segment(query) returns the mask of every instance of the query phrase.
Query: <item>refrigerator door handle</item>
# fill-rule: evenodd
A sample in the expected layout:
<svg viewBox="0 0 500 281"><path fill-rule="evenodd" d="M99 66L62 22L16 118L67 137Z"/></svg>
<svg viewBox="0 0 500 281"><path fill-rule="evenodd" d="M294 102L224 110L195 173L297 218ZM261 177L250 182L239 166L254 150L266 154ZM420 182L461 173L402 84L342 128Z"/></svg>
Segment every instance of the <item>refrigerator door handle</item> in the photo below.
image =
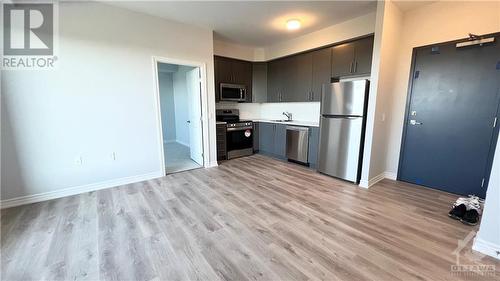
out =
<svg viewBox="0 0 500 281"><path fill-rule="evenodd" d="M346 119L354 119L361 118L364 116L346 116L330 115L322 115L323 118L329 118Z"/></svg>

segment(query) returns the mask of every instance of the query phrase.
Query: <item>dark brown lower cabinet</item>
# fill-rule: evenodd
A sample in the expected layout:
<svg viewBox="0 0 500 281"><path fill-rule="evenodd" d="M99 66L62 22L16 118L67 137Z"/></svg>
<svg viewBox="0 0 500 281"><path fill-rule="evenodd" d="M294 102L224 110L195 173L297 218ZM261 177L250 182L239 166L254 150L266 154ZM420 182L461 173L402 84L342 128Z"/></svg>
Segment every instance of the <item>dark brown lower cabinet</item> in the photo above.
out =
<svg viewBox="0 0 500 281"><path fill-rule="evenodd" d="M219 161L226 160L227 158L226 137L226 128L227 128L226 124L216 124L216 133L217 153L217 160Z"/></svg>

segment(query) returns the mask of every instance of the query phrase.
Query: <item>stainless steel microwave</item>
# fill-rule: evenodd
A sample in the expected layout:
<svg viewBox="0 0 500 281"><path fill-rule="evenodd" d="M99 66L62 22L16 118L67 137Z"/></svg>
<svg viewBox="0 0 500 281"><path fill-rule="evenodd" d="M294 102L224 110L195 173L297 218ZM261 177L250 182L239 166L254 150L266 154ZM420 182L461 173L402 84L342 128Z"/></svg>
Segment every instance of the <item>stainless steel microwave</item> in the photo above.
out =
<svg viewBox="0 0 500 281"><path fill-rule="evenodd" d="M236 84L220 83L220 100L223 101L234 101L239 102L246 101L246 87L243 85Z"/></svg>

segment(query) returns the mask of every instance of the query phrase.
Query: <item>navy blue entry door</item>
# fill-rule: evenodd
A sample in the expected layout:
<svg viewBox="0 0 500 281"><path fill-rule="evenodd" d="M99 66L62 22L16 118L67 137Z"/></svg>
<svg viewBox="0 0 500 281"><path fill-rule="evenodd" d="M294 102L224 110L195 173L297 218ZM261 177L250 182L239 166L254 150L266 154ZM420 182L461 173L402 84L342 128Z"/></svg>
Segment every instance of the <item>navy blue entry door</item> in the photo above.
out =
<svg viewBox="0 0 500 281"><path fill-rule="evenodd" d="M418 48L414 51L412 80L405 122L398 179L404 181L462 195L474 194L484 198L491 166L492 149L494 149L499 124L494 124L499 111L500 91L500 37L496 37L496 41L492 44L462 48L457 48L454 43L450 44Z"/></svg>

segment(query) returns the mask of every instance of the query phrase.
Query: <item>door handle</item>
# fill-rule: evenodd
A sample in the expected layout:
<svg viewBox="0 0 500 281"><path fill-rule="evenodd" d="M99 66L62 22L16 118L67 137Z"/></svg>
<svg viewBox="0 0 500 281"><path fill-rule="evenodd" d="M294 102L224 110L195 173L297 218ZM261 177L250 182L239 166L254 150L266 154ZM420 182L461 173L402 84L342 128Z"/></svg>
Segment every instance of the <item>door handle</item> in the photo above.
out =
<svg viewBox="0 0 500 281"><path fill-rule="evenodd" d="M410 124L413 125L422 125L423 123L415 121L417 120L412 119L411 121L410 119Z"/></svg>

